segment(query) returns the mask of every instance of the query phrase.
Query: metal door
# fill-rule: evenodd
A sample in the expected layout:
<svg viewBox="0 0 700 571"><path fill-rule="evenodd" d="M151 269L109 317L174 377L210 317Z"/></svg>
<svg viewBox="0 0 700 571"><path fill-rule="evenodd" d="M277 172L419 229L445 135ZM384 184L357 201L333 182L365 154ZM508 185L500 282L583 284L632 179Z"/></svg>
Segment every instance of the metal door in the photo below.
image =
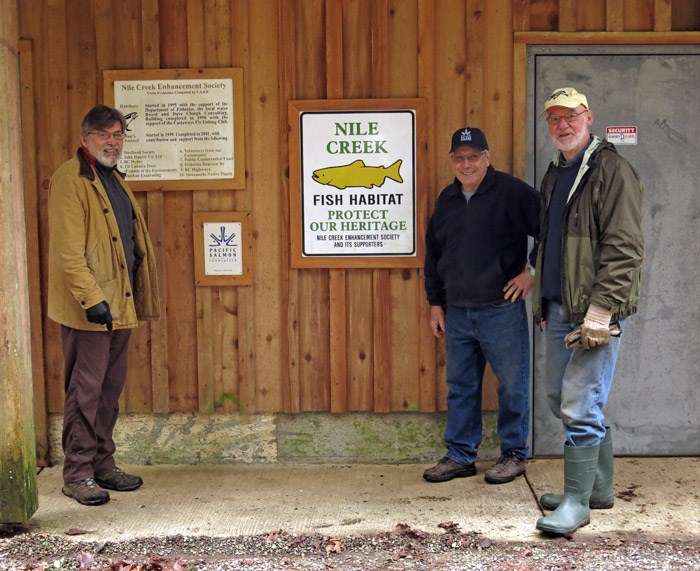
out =
<svg viewBox="0 0 700 571"><path fill-rule="evenodd" d="M607 127L627 127L610 135L623 141L615 147L630 161L640 175L644 188L644 229L646 249L641 302L637 314L627 320L611 394L606 409L606 420L614 429L616 454L643 455L700 455L700 115L698 96L700 89L700 46L529 46L528 51L528 180L537 188L555 151L541 114L545 98L557 87L572 86L587 95L594 117L591 133L605 137ZM560 422L550 414L543 393L544 357L544 337L537 327L533 334L534 361L533 384L533 454L562 454L563 433Z"/></svg>

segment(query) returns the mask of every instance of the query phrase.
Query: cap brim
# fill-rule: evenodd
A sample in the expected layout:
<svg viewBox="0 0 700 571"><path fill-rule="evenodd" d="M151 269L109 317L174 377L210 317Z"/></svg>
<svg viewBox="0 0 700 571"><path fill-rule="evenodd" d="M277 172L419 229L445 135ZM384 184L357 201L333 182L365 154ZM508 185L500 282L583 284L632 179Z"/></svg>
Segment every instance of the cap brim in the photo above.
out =
<svg viewBox="0 0 700 571"><path fill-rule="evenodd" d="M544 114L549 108L554 107L564 107L574 109L581 105L583 105L588 111L588 106L584 103L577 99L566 97L561 97L554 101L550 102L545 102L545 106L542 113Z"/></svg>
<svg viewBox="0 0 700 571"><path fill-rule="evenodd" d="M453 152L457 149L464 147L466 147L474 149L481 151L488 150L487 148L479 145L464 143L465 144L461 144L454 146L449 150L448 154Z"/></svg>

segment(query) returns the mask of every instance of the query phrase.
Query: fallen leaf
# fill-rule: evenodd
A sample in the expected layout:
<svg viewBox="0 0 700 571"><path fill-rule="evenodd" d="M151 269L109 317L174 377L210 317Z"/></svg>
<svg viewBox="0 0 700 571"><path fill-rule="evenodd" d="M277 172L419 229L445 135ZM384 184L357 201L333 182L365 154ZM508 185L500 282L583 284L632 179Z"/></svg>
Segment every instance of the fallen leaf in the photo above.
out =
<svg viewBox="0 0 700 571"><path fill-rule="evenodd" d="M95 550L96 553L100 553L105 547L107 544L107 542L105 541L101 541L97 546Z"/></svg>
<svg viewBox="0 0 700 571"><path fill-rule="evenodd" d="M449 521L451 522L445 522L437 524L439 528L445 529L445 532L448 533L456 534L460 532L460 528L459 524Z"/></svg>
<svg viewBox="0 0 700 571"><path fill-rule="evenodd" d="M78 528L72 528L66 531L65 530L65 535L72 536L87 534L93 533L97 530L86 530Z"/></svg>
<svg viewBox="0 0 700 571"><path fill-rule="evenodd" d="M413 530L409 525L401 523L397 523L394 527L393 533L400 535L415 538L426 538L428 535L428 533L420 530Z"/></svg>
<svg viewBox="0 0 700 571"><path fill-rule="evenodd" d="M146 569L153 571L175 571L178 569L183 569L183 567L180 560L173 560L173 559L160 556L148 556L146 563ZM137 566L135 571L140 570Z"/></svg>
<svg viewBox="0 0 700 571"><path fill-rule="evenodd" d="M113 571L138 571L138 566L134 565L133 563L122 560L116 562L112 562L110 565L103 568L103 571L107 571L110 569Z"/></svg>
<svg viewBox="0 0 700 571"><path fill-rule="evenodd" d="M310 541L310 539L308 536L301 534L303 535L296 536L291 542L290 546L293 547L297 547L306 543Z"/></svg>
<svg viewBox="0 0 700 571"><path fill-rule="evenodd" d="M273 531L275 532L270 532L266 537L265 539L266 543L273 543L277 539L279 535L279 531Z"/></svg>
<svg viewBox="0 0 700 571"><path fill-rule="evenodd" d="M634 491L634 489L639 486L630 487L629 485L627 490L616 493L615 496L620 499L627 502L632 501L633 498L637 498L638 496Z"/></svg>
<svg viewBox="0 0 700 571"><path fill-rule="evenodd" d="M398 554L398 558L406 558L411 559L415 557L421 557L423 554L423 548L419 544L415 543L411 543L404 547Z"/></svg>
<svg viewBox="0 0 700 571"><path fill-rule="evenodd" d="M87 569L91 567L94 562L94 557L91 553L87 552L82 552L78 557L78 562L81 570Z"/></svg>
<svg viewBox="0 0 700 571"><path fill-rule="evenodd" d="M326 553L341 553L342 549L341 542L336 539L330 538L326 540L326 545L325 547Z"/></svg>

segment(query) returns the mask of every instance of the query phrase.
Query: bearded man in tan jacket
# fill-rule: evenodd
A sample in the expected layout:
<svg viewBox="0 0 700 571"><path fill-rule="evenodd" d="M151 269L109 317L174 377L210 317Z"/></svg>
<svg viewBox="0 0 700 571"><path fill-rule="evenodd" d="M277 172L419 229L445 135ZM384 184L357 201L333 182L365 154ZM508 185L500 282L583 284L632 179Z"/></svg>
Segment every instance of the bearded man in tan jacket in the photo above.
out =
<svg viewBox="0 0 700 571"><path fill-rule="evenodd" d="M141 477L127 474L117 467L114 458L115 446L112 435L119 411L118 401L126 380L128 347L131 329L137 327L140 319L158 319L160 305L154 250L148 234L144 217L131 191L116 167L122 152L127 122L120 111L98 104L84 118L81 129L81 146L75 156L59 167L52 178L49 193L49 258L48 317L60 324L64 361L65 395L62 442L65 456L63 471L64 482L63 493L84 505L99 505L110 501L109 491L104 490L128 491L138 489L143 483Z"/></svg>

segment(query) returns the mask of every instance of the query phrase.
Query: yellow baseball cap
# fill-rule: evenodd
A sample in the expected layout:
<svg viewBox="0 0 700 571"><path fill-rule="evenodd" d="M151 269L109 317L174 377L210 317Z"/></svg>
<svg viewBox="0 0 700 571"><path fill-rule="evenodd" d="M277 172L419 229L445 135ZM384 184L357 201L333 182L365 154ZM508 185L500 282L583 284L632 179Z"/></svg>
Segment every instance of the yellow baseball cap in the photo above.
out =
<svg viewBox="0 0 700 571"><path fill-rule="evenodd" d="M554 90L544 104L544 109L545 111L551 107L556 106L560 106L570 108L576 108L580 105L584 105L588 110L589 108L586 96L580 93L575 89L571 87L563 87Z"/></svg>

